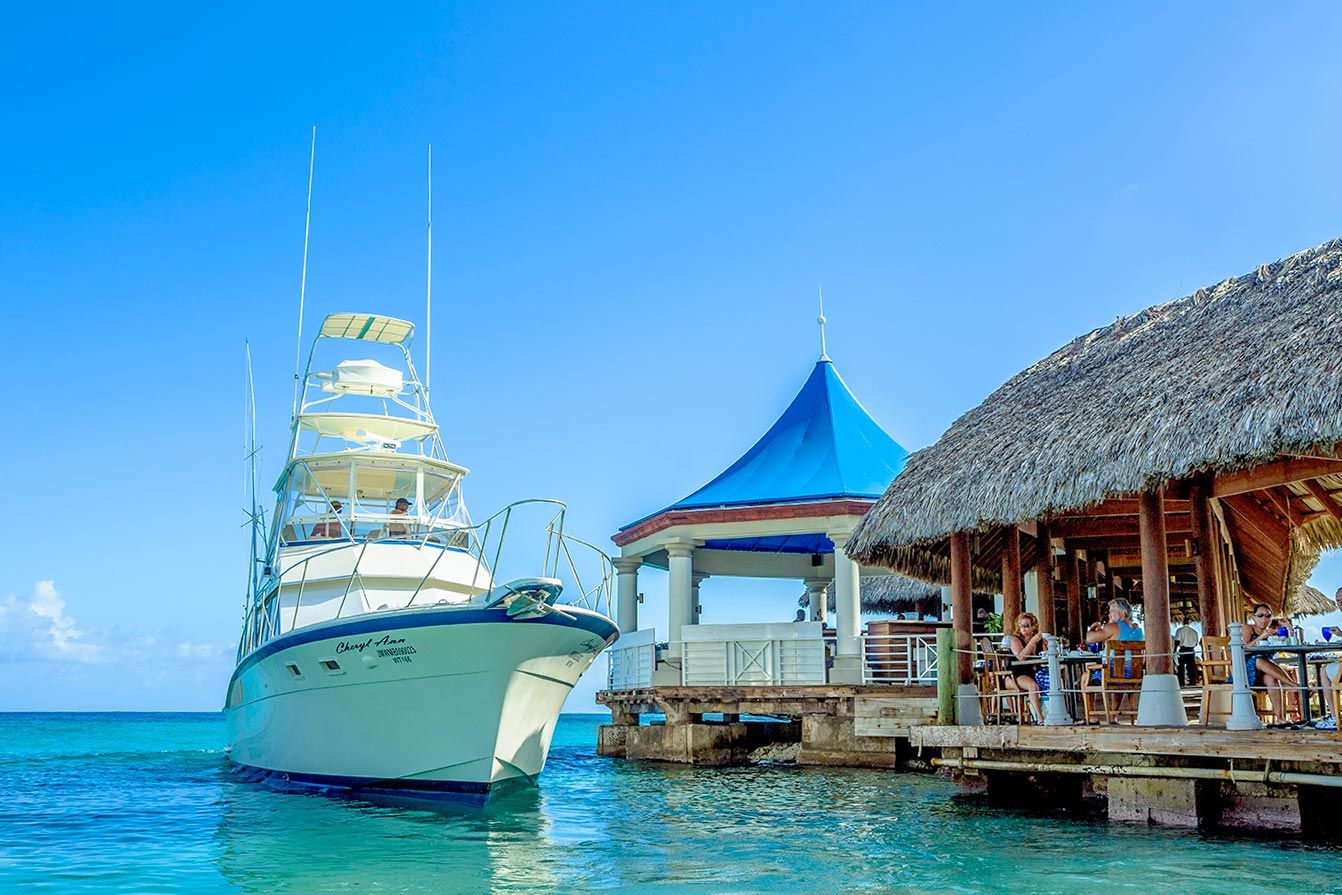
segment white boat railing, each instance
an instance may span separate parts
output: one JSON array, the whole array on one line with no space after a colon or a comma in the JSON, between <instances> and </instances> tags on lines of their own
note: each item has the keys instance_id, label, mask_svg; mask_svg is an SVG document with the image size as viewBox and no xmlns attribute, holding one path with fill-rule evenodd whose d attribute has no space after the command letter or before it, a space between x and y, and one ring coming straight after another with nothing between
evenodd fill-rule
<instances>
[{"instance_id":1,"label":"white boat railing","mask_svg":"<svg viewBox=\"0 0 1342 895\"><path fill-rule=\"evenodd\" d=\"M479 524L460 529L459 546L428 545L438 553L402 606L396 608L410 608L448 552L465 552L476 560L475 585L482 593L499 580L522 577L542 577L558 579L564 584L558 603L588 609L610 618L615 576L612 561L603 551L586 541L563 533L566 504L554 499L526 499L509 505ZM345 585L336 612L322 622L342 618L357 581L361 598L354 602L350 616L366 613L362 600L363 581L360 567L368 548L376 540L354 541L343 540L270 573L259 601L248 607L238 650L238 659L274 637L297 626L311 562L343 550L358 552L348 574L339 576ZM520 550L504 551L510 526L517 532L514 518L523 507L542 508L546 512L542 555L522 555ZM294 606L283 610L291 622L286 629L280 614L280 584L292 582L293 576L299 579ZM511 563L514 575L500 575L505 563ZM421 541L417 548L423 549L427 542Z\"/></svg>"}]
</instances>

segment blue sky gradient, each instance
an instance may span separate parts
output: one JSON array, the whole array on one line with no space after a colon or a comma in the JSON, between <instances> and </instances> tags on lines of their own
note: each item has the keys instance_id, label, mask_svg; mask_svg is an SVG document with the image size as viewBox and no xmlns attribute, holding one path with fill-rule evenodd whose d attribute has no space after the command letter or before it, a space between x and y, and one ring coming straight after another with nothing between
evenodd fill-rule
<instances>
[{"instance_id":1,"label":"blue sky gradient","mask_svg":"<svg viewBox=\"0 0 1342 895\"><path fill-rule=\"evenodd\" d=\"M830 356L864 405L901 445L921 448L1013 373L1090 328L1342 234L1342 121L1333 111L1342 73L1336 42L1342 10L1329 4L1002 5L579 3L370 8L353 5L47 9L36 4L6 10L0 40L6 138L0 144L0 304L6 325L1 458L10 475L0 577L0 709L210 709L219 707L240 620L244 572L241 502L242 339L252 342L268 481L282 460L289 403L310 125L319 125L307 329L326 311L373 309L418 320L423 317L425 144L435 152L435 403L451 456L473 469L467 495L478 517L521 496L552 495L571 501L570 528L596 539L695 490L751 446L799 389L818 354L814 290L826 288ZM800 584L709 581L704 588L705 621L790 617ZM646 574L647 614L664 622L665 577ZM1328 558L1314 580L1329 594L1342 579L1342 565ZM591 679L569 706L590 708Z\"/></svg>"}]
</instances>

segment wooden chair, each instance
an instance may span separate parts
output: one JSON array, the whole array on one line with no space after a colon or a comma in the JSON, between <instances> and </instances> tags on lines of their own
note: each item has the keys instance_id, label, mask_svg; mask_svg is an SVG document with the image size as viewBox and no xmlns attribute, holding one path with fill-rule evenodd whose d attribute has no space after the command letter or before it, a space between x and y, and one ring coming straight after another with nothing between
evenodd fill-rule
<instances>
[{"instance_id":1,"label":"wooden chair","mask_svg":"<svg viewBox=\"0 0 1342 895\"><path fill-rule=\"evenodd\" d=\"M1207 636L1201 637L1202 657L1199 663L1201 682L1201 702L1199 710L1199 725L1208 726L1213 716L1229 719L1230 711L1229 695L1234 686L1229 682L1232 671L1228 636Z\"/></svg>"},{"instance_id":2,"label":"wooden chair","mask_svg":"<svg viewBox=\"0 0 1342 895\"><path fill-rule=\"evenodd\" d=\"M1007 723L1008 718L1018 723L1026 723L1026 719L1031 717L1026 694L1017 683L1011 666L1015 658L1010 652L998 649L993 654L993 685L1000 723Z\"/></svg>"},{"instance_id":3,"label":"wooden chair","mask_svg":"<svg viewBox=\"0 0 1342 895\"><path fill-rule=\"evenodd\" d=\"M1093 683L1090 671L1094 666L1088 666L1081 684L1083 709L1087 723L1093 723L1099 713L1094 709L1097 695L1104 706L1104 715L1107 723L1114 723L1115 715L1129 715L1136 721L1137 701L1144 675L1144 641L1111 640L1104 643L1103 660L1099 666L1100 680ZM1113 708L1115 698L1119 708Z\"/></svg>"}]
</instances>

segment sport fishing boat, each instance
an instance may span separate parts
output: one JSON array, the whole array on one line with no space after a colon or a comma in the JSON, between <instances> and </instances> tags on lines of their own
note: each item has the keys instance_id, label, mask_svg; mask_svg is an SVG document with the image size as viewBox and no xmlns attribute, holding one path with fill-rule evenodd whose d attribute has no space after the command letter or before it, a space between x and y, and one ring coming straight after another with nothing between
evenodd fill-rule
<instances>
[{"instance_id":1,"label":"sport fishing boat","mask_svg":"<svg viewBox=\"0 0 1342 895\"><path fill-rule=\"evenodd\" d=\"M534 781L544 765L562 703L581 675L618 633L609 615L612 568L602 551L563 532L565 505L553 500L520 501L473 525L461 493L467 469L450 461L409 351L414 328L407 321L371 314L332 314L322 324L295 392L290 449L275 489L278 499L268 526L255 498L255 448L252 456L252 553L243 628L225 707L231 759L236 765L293 785L419 798L450 794L484 796L508 783ZM382 358L333 358L331 366L313 366L320 356L351 345Z\"/></svg>"}]
</instances>

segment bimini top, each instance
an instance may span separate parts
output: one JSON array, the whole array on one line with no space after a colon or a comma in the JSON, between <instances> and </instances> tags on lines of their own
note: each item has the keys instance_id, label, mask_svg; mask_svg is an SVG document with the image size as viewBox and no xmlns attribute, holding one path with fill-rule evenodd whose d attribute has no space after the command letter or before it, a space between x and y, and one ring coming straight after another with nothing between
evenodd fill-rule
<instances>
[{"instance_id":1,"label":"bimini top","mask_svg":"<svg viewBox=\"0 0 1342 895\"><path fill-rule=\"evenodd\" d=\"M327 316L323 322L319 333L321 337L370 341L388 344L404 344L409 340L414 328L410 322L382 315L347 313L335 313Z\"/></svg>"},{"instance_id":2,"label":"bimini top","mask_svg":"<svg viewBox=\"0 0 1342 895\"><path fill-rule=\"evenodd\" d=\"M666 510L677 510L799 502L847 498L877 499L903 467L908 452L892 438L867 414L828 359L819 360L799 393L775 423L751 449L716 478Z\"/></svg>"}]
</instances>

